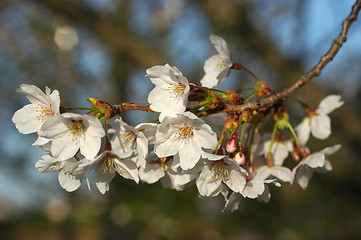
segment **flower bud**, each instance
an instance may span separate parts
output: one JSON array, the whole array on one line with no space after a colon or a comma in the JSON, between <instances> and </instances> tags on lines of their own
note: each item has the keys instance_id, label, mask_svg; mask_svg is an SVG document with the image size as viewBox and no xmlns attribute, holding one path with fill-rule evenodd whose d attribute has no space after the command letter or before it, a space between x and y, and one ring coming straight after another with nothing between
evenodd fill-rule
<instances>
[{"instance_id":1,"label":"flower bud","mask_svg":"<svg viewBox=\"0 0 361 240\"><path fill-rule=\"evenodd\" d=\"M245 164L246 160L244 153L238 152L237 152L234 157L234 160L240 165L241 165Z\"/></svg>"},{"instance_id":2,"label":"flower bud","mask_svg":"<svg viewBox=\"0 0 361 240\"><path fill-rule=\"evenodd\" d=\"M292 153L293 159L294 157L295 162L299 162L301 157L301 154L296 142L294 141L292 141L293 148Z\"/></svg>"},{"instance_id":3,"label":"flower bud","mask_svg":"<svg viewBox=\"0 0 361 240\"><path fill-rule=\"evenodd\" d=\"M111 118L112 116L113 108L112 110L112 105L108 103L101 100L94 98L90 97L86 100L95 108L92 112L92 115L99 118L100 121Z\"/></svg>"},{"instance_id":4,"label":"flower bud","mask_svg":"<svg viewBox=\"0 0 361 240\"><path fill-rule=\"evenodd\" d=\"M238 147L237 139L238 137L237 131L234 131L231 137L232 138L228 140L226 144L226 149L228 153L232 153L236 151Z\"/></svg>"},{"instance_id":5,"label":"flower bud","mask_svg":"<svg viewBox=\"0 0 361 240\"><path fill-rule=\"evenodd\" d=\"M256 96L261 97L267 96L272 94L273 92L271 88L267 85L268 84L262 81L257 81L254 86L254 90L256 91Z\"/></svg>"}]
</instances>

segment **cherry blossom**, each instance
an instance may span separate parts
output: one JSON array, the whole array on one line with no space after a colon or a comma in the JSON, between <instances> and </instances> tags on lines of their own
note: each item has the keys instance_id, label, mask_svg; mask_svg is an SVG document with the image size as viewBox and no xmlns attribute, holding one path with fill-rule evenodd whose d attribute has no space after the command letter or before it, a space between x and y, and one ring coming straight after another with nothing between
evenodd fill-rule
<instances>
[{"instance_id":1,"label":"cherry blossom","mask_svg":"<svg viewBox=\"0 0 361 240\"><path fill-rule=\"evenodd\" d=\"M317 171L321 172L330 170L333 168L332 167L327 157L333 154L341 148L341 146L339 145L335 145L331 147L328 147L318 152L314 153L311 154L298 163L296 167L293 168L292 173L294 177L293 181L297 182L303 189L307 189L308 183L313 174L313 171Z\"/></svg>"},{"instance_id":2,"label":"cherry blossom","mask_svg":"<svg viewBox=\"0 0 361 240\"><path fill-rule=\"evenodd\" d=\"M153 151L147 157L147 161L146 165L139 168L139 176L141 180L146 182L150 184L154 183L160 180L162 184L165 188L169 188L178 190L182 190L185 186L197 178L199 174L197 170L191 172L182 170L176 160L172 157L159 158Z\"/></svg>"},{"instance_id":3,"label":"cherry blossom","mask_svg":"<svg viewBox=\"0 0 361 240\"><path fill-rule=\"evenodd\" d=\"M187 78L183 76L181 72L175 67L172 67L168 64L162 66L155 66L146 70L147 75L155 86L155 88L149 93L148 100L151 109L156 112L160 112L159 120L162 121L164 117L184 112L188 103L188 94L190 89Z\"/></svg>"},{"instance_id":4,"label":"cherry blossom","mask_svg":"<svg viewBox=\"0 0 361 240\"><path fill-rule=\"evenodd\" d=\"M101 123L96 117L71 113L66 113L54 116L46 121L43 125L39 133L41 136L52 140L51 151L52 156L57 158L60 160L65 160L75 156L79 149L81 154L85 156L88 159L94 159L94 158L100 149L101 139L105 134L104 130Z\"/></svg>"},{"instance_id":5,"label":"cherry blossom","mask_svg":"<svg viewBox=\"0 0 361 240\"><path fill-rule=\"evenodd\" d=\"M210 127L206 123L191 112L185 112L172 117L167 116L159 126L156 134L155 153L160 157L174 156L175 158L179 158L180 166L183 170L191 169L196 165L205 149L209 149L213 150L215 147L217 142L216 135Z\"/></svg>"},{"instance_id":6,"label":"cherry blossom","mask_svg":"<svg viewBox=\"0 0 361 240\"><path fill-rule=\"evenodd\" d=\"M133 127L126 123L119 117L109 124L114 128L115 132L111 140L112 147L114 152L121 154L130 151L134 153L133 159L139 166L143 166L145 163L145 158L148 153L148 138L152 141L154 141L157 124L151 123L142 123L134 127Z\"/></svg>"},{"instance_id":7,"label":"cherry blossom","mask_svg":"<svg viewBox=\"0 0 361 240\"><path fill-rule=\"evenodd\" d=\"M291 153L293 149L292 144L290 141L284 141L280 139L275 138L275 140L272 145L272 149L271 150L273 163L276 165L282 165L284 161L288 156L290 151ZM263 149L261 154L264 154L265 158L267 158L267 156L270 151L271 144L271 140L267 140L263 145Z\"/></svg>"},{"instance_id":8,"label":"cherry blossom","mask_svg":"<svg viewBox=\"0 0 361 240\"><path fill-rule=\"evenodd\" d=\"M134 180L137 184L139 181L138 171L136 163L129 158L131 152L127 152L120 155L108 150L107 150L98 155L94 160L82 159L79 163L78 168L73 172L78 173L83 173L90 170L94 170L95 174L95 179L96 185L99 191L103 194L108 191L111 180L115 177L115 173L117 173L123 177L127 179Z\"/></svg>"},{"instance_id":9,"label":"cherry blossom","mask_svg":"<svg viewBox=\"0 0 361 240\"><path fill-rule=\"evenodd\" d=\"M309 116L303 119L302 121L296 128L297 133L301 144L305 144L308 141L310 133L311 132L313 136L319 139L324 139L328 138L331 133L331 121L328 115L330 113L334 110L342 106L344 102L339 100L342 98L338 95L329 95L321 101L317 109L315 110L309 110Z\"/></svg>"},{"instance_id":10,"label":"cherry blossom","mask_svg":"<svg viewBox=\"0 0 361 240\"><path fill-rule=\"evenodd\" d=\"M41 173L45 173L54 172L58 171L58 180L62 188L69 192L75 191L79 188L81 184L83 179L87 180L85 173L73 174L73 170L77 167L78 162L76 158L71 158L66 160L60 161L56 158L49 155L44 155L35 165Z\"/></svg>"},{"instance_id":11,"label":"cherry blossom","mask_svg":"<svg viewBox=\"0 0 361 240\"><path fill-rule=\"evenodd\" d=\"M229 188L234 192L241 193L245 187L246 181L246 170L239 166L235 160L231 159L226 156L216 155L216 157L210 157L210 155L206 155L208 160L204 166L196 182L197 187L200 195L208 197L213 197L218 195L219 193L227 191L227 187Z\"/></svg>"},{"instance_id":12,"label":"cherry blossom","mask_svg":"<svg viewBox=\"0 0 361 240\"><path fill-rule=\"evenodd\" d=\"M38 132L45 121L50 118L54 116L59 114L60 100L59 93L56 89L52 92L47 86L45 89L45 93L43 92L37 87L33 85L25 84L21 84L17 91L18 92L24 94L31 104L26 105L22 108L16 111L13 116L12 120L20 133L25 134L33 133Z\"/></svg>"},{"instance_id":13,"label":"cherry blossom","mask_svg":"<svg viewBox=\"0 0 361 240\"><path fill-rule=\"evenodd\" d=\"M200 81L202 86L205 87L212 88L216 86L222 82L229 74L231 68L233 64L229 50L227 44L224 39L218 36L211 34L210 36L210 40L213 45L219 54L214 55L205 61L204 68L205 74Z\"/></svg>"}]
</instances>

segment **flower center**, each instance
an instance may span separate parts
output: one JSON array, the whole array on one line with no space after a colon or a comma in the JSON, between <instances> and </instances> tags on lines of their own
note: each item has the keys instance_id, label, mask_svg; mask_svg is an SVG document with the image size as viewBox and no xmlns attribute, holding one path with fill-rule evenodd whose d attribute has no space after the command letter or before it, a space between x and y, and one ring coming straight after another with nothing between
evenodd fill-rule
<instances>
[{"instance_id":1,"label":"flower center","mask_svg":"<svg viewBox=\"0 0 361 240\"><path fill-rule=\"evenodd\" d=\"M36 111L39 115L37 116L37 120L41 121L45 121L48 118L54 116L55 112L53 111L51 107L39 104L37 104L35 112Z\"/></svg>"},{"instance_id":2,"label":"flower center","mask_svg":"<svg viewBox=\"0 0 361 240\"><path fill-rule=\"evenodd\" d=\"M167 88L168 93L170 94L170 98L173 99L177 99L182 96L184 92L186 87L182 84L179 82L175 82L177 83L171 83Z\"/></svg>"},{"instance_id":3,"label":"flower center","mask_svg":"<svg viewBox=\"0 0 361 240\"><path fill-rule=\"evenodd\" d=\"M211 177L216 180L229 181L230 179L229 171L228 170L224 168L224 165L223 161L217 161L212 168L212 170Z\"/></svg>"},{"instance_id":4,"label":"flower center","mask_svg":"<svg viewBox=\"0 0 361 240\"><path fill-rule=\"evenodd\" d=\"M69 129L68 137L69 136L73 135L72 136L72 141L76 141L78 140L77 138L81 136L83 131L83 128L82 123L83 122L79 121L72 120L72 124L66 127Z\"/></svg>"},{"instance_id":5,"label":"flower center","mask_svg":"<svg viewBox=\"0 0 361 240\"><path fill-rule=\"evenodd\" d=\"M119 136L121 143L122 148L123 146L123 150L129 149L129 146L131 146L136 138L136 134L133 132L132 131L125 133L121 133Z\"/></svg>"},{"instance_id":6,"label":"flower center","mask_svg":"<svg viewBox=\"0 0 361 240\"><path fill-rule=\"evenodd\" d=\"M228 67L227 66L225 59L218 56L217 56L214 58L216 62L216 70L220 71Z\"/></svg>"},{"instance_id":7,"label":"flower center","mask_svg":"<svg viewBox=\"0 0 361 240\"><path fill-rule=\"evenodd\" d=\"M114 161L112 159L106 158L103 166L103 174L105 174L107 172L112 173L110 174L117 172L115 171L119 171L114 167Z\"/></svg>"},{"instance_id":8,"label":"flower center","mask_svg":"<svg viewBox=\"0 0 361 240\"><path fill-rule=\"evenodd\" d=\"M180 141L185 141L190 140L193 136L193 127L190 126L184 123L184 125L178 129L179 131L173 136L175 137Z\"/></svg>"}]
</instances>

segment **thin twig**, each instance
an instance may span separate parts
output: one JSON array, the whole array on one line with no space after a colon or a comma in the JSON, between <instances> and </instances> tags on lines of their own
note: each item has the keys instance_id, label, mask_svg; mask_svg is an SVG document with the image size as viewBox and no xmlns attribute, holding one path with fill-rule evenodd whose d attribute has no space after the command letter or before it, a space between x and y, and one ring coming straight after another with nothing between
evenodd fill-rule
<instances>
[{"instance_id":1,"label":"thin twig","mask_svg":"<svg viewBox=\"0 0 361 240\"><path fill-rule=\"evenodd\" d=\"M223 112L241 112L247 109L257 110L262 108L269 107L279 102L284 100L290 96L295 90L303 86L309 82L312 78L319 76L323 69L335 56L346 40L348 30L350 26L357 18L357 16L361 8L361 0L357 0L353 6L351 12L347 18L342 22L342 29L339 35L333 42L330 48L327 53L323 55L318 63L309 71L303 75L299 77L295 83L291 87L287 88L280 92L276 93L264 98L260 99L255 102L250 102L238 105L227 104Z\"/></svg>"}]
</instances>

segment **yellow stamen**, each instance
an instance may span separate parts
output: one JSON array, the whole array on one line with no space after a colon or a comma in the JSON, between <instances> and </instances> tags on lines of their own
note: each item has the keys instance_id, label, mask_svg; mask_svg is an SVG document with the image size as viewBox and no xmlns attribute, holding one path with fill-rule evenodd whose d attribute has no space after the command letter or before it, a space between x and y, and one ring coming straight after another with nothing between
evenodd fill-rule
<instances>
[{"instance_id":1,"label":"yellow stamen","mask_svg":"<svg viewBox=\"0 0 361 240\"><path fill-rule=\"evenodd\" d=\"M67 126L67 128L71 131L68 134L68 136L71 136L72 134L72 141L77 141L79 136L80 137L81 137L83 130L83 126L81 121L78 121L72 120L72 125Z\"/></svg>"},{"instance_id":2,"label":"yellow stamen","mask_svg":"<svg viewBox=\"0 0 361 240\"><path fill-rule=\"evenodd\" d=\"M228 170L226 168L225 170L224 162L222 161L217 161L213 167L212 166L212 170L211 177L217 179L224 181L230 181L230 175Z\"/></svg>"},{"instance_id":3,"label":"yellow stamen","mask_svg":"<svg viewBox=\"0 0 361 240\"><path fill-rule=\"evenodd\" d=\"M41 121L45 121L48 118L54 116L55 112L53 111L51 107L45 106L46 105L37 104L35 112L36 111L39 115L37 116L37 120Z\"/></svg>"},{"instance_id":4,"label":"yellow stamen","mask_svg":"<svg viewBox=\"0 0 361 240\"><path fill-rule=\"evenodd\" d=\"M171 83L170 86L167 87L167 90L170 95L171 100L172 99L176 99L182 96L185 90L186 86L185 86L179 82L175 83Z\"/></svg>"},{"instance_id":5,"label":"yellow stamen","mask_svg":"<svg viewBox=\"0 0 361 240\"><path fill-rule=\"evenodd\" d=\"M189 138L192 138L194 133L193 132L193 127L190 126L184 123L184 125L180 128L178 129L179 131L175 133L174 137L178 139L180 141L187 141L191 139Z\"/></svg>"}]
</instances>

